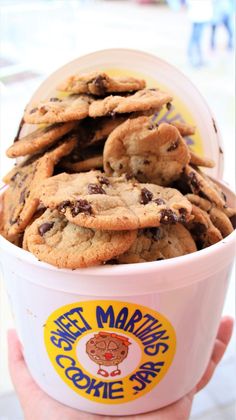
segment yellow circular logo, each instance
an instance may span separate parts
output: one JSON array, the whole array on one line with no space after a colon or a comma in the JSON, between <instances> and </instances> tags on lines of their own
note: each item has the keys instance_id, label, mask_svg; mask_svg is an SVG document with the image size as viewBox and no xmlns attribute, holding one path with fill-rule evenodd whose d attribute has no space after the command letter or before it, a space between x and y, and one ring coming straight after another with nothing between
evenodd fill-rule
<instances>
[{"instance_id":1,"label":"yellow circular logo","mask_svg":"<svg viewBox=\"0 0 236 420\"><path fill-rule=\"evenodd\" d=\"M61 307L52 313L46 322L44 336L46 349L51 362L62 380L78 394L95 402L113 404L131 401L145 394L158 384L165 375L173 360L176 347L176 337L174 329L168 320L161 314L146 307L127 302L111 301L96 301L78 302Z\"/></svg>"}]
</instances>

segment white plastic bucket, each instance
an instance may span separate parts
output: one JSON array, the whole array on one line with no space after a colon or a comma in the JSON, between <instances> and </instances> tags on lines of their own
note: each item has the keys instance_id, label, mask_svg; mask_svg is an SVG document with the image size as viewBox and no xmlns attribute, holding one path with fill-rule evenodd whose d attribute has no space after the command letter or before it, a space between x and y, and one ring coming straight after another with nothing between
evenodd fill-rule
<instances>
[{"instance_id":1,"label":"white plastic bucket","mask_svg":"<svg viewBox=\"0 0 236 420\"><path fill-rule=\"evenodd\" d=\"M195 253L167 260L149 263L99 267L74 270L62 270L38 261L33 255L19 248L0 237L1 263L6 284L19 335L23 344L26 362L34 379L42 389L55 399L69 406L93 413L111 415L124 415L141 413L157 409L176 401L192 389L201 378L210 356L220 319L235 251L235 232L218 243ZM100 366L89 357L88 341L96 341L97 333L102 333L112 349L116 348L120 338L128 344L128 353L118 366ZM235 202L235 197L229 189L222 185L230 206Z\"/></svg>"},{"instance_id":2,"label":"white plastic bucket","mask_svg":"<svg viewBox=\"0 0 236 420\"><path fill-rule=\"evenodd\" d=\"M193 388L203 373L209 359L220 319L235 251L235 232L213 246L189 255L162 261L148 263L88 268L72 271L59 269L39 261L31 254L13 245L0 236L0 259L18 332L24 347L24 355L32 376L42 389L57 400L69 406L94 413L119 416L146 412L165 406L177 400ZM57 95L56 86L68 76L78 71L102 69L112 75L135 75L146 79L149 87L161 87L174 95L172 110L163 110L159 115L160 120L170 122L177 119L195 125L197 129L195 136L187 140L195 152L208 156L215 160L216 166L207 172L219 180L223 176L223 155L219 130L210 110L197 90L182 73L157 57L138 51L119 49L101 51L79 58L61 68L49 77L39 88L31 100L31 104L36 101ZM95 351L95 356L91 353L100 338L98 347L107 346L110 355L104 366ZM230 206L235 202L235 195L223 185ZM26 125L22 136L32 130L32 126Z\"/></svg>"}]
</instances>

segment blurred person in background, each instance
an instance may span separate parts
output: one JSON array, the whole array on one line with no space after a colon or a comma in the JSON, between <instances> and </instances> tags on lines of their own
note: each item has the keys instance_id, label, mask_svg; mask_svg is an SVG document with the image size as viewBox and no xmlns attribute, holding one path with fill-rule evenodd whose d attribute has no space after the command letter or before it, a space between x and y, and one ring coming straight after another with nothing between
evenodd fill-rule
<instances>
[{"instance_id":1,"label":"blurred person in background","mask_svg":"<svg viewBox=\"0 0 236 420\"><path fill-rule=\"evenodd\" d=\"M182 1L180 0L167 0L167 3L171 9L175 11L179 11L181 4L182 6Z\"/></svg>"},{"instance_id":2,"label":"blurred person in background","mask_svg":"<svg viewBox=\"0 0 236 420\"><path fill-rule=\"evenodd\" d=\"M212 22L213 16L213 7L212 0L187 0L186 4L188 8L188 12L189 18L192 24L192 28L189 41L188 50L188 59L190 64L194 67L201 67L204 63L202 52L202 43L203 33L206 26Z\"/></svg>"},{"instance_id":3,"label":"blurred person in background","mask_svg":"<svg viewBox=\"0 0 236 420\"><path fill-rule=\"evenodd\" d=\"M216 43L216 31L217 27L223 25L227 32L228 37L228 41L227 46L229 50L233 49L234 28L233 27L234 23L235 5L235 0L212 0L213 6L213 15L211 31L211 49L215 51Z\"/></svg>"}]
</instances>

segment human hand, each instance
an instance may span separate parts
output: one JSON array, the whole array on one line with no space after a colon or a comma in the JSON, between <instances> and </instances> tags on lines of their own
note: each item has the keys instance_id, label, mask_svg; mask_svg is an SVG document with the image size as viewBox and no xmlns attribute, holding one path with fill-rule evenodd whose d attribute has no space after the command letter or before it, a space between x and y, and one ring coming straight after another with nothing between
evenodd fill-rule
<instances>
[{"instance_id":1,"label":"human hand","mask_svg":"<svg viewBox=\"0 0 236 420\"><path fill-rule=\"evenodd\" d=\"M95 415L76 410L68 407L56 401L41 390L32 378L25 363L20 343L17 337L15 330L10 330L8 334L9 360L9 366L11 378L24 413L25 420L96 420L102 419L106 420L110 419L114 420L115 417ZM214 373L215 369L224 355L232 334L233 328L233 319L229 317L224 317L221 321L211 357L206 370L200 381L192 391L176 402L168 406L150 413L132 416L126 416L124 420L172 420L174 419L187 420L190 415L193 399L195 394L207 385Z\"/></svg>"}]
</instances>

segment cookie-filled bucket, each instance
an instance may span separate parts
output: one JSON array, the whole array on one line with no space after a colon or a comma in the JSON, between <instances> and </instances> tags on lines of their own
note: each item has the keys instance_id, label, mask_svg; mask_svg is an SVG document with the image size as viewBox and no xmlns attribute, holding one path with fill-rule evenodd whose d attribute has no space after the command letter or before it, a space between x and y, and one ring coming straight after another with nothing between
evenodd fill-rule
<instances>
[{"instance_id":1,"label":"cookie-filled bucket","mask_svg":"<svg viewBox=\"0 0 236 420\"><path fill-rule=\"evenodd\" d=\"M32 254L0 237L0 261L18 333L23 345L25 359L33 378L44 391L60 402L83 411L99 414L120 416L151 411L172 403L190 391L200 379L209 360L221 315L235 252L235 231L215 244L190 254L164 260L140 263L97 266L72 270L58 268L39 260ZM179 119L182 123L186 120L197 127L196 137L187 139L194 151L212 157L216 162L216 167L208 171L218 180L222 175L222 156L218 129L205 102L187 79L175 69L155 57L140 52L124 50L112 50L100 52L83 57L57 71L37 91L31 103L55 94L55 87L66 77L75 72L101 69L113 74L132 74L140 76L148 80L149 85L160 84L175 97L173 108L160 114L158 119L168 121ZM235 206L235 195L227 186L217 181L226 196L229 208Z\"/></svg>"}]
</instances>

